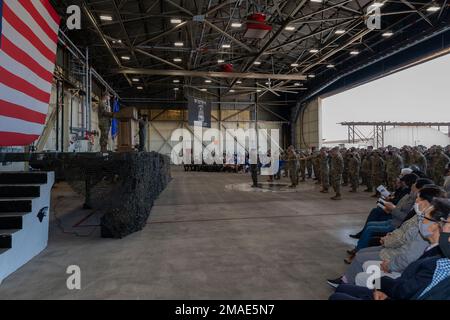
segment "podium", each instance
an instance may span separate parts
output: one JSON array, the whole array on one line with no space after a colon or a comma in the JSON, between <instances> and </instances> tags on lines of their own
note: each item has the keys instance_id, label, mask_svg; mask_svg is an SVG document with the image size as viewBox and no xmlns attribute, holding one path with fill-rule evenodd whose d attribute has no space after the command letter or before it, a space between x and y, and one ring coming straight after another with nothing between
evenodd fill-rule
<instances>
[{"instance_id":1,"label":"podium","mask_svg":"<svg viewBox=\"0 0 450 320\"><path fill-rule=\"evenodd\" d=\"M118 152L127 152L134 151L137 142L135 137L139 127L138 124L138 112L136 108L132 107L128 107L120 110L119 112L115 113L115 118L119 121L118 144Z\"/></svg>"}]
</instances>

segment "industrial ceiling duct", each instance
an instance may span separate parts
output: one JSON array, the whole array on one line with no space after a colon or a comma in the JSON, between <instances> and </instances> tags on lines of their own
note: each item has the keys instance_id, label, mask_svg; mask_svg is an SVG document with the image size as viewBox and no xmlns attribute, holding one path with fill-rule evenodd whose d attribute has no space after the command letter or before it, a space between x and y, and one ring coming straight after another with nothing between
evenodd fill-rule
<instances>
[{"instance_id":1,"label":"industrial ceiling duct","mask_svg":"<svg viewBox=\"0 0 450 320\"><path fill-rule=\"evenodd\" d=\"M272 29L272 26L268 25L266 22L266 15L261 13L257 13L250 15L247 19L248 21L246 27L247 25L246 33L245 31L244 37L249 38L257 39L261 39L265 37Z\"/></svg>"}]
</instances>

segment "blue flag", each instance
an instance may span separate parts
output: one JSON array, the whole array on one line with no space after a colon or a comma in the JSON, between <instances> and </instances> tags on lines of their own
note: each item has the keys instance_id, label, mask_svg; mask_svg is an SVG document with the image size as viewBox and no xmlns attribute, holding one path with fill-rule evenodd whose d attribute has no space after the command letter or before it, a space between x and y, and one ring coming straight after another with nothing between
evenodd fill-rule
<instances>
[{"instance_id":1,"label":"blue flag","mask_svg":"<svg viewBox=\"0 0 450 320\"><path fill-rule=\"evenodd\" d=\"M118 123L117 119L113 118L112 120L111 131L111 135L113 139L117 136L118 130ZM113 107L113 112L119 112L120 108L119 102L117 98L114 98Z\"/></svg>"}]
</instances>

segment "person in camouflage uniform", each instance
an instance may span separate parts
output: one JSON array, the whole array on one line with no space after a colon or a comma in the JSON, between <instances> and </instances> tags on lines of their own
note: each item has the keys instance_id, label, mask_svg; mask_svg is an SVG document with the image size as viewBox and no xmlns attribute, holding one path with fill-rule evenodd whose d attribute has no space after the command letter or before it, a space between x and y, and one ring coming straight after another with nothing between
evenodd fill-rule
<instances>
[{"instance_id":1,"label":"person in camouflage uniform","mask_svg":"<svg viewBox=\"0 0 450 320\"><path fill-rule=\"evenodd\" d=\"M297 186L298 180L298 173L297 156L294 147L292 145L288 147L287 154L287 168L289 172L289 176L291 181L291 185L289 187L293 188Z\"/></svg>"},{"instance_id":2,"label":"person in camouflage uniform","mask_svg":"<svg viewBox=\"0 0 450 320\"><path fill-rule=\"evenodd\" d=\"M376 149L373 153L371 161L371 175L373 186L376 188L384 183L385 175L385 163L381 156L380 151ZM373 197L377 197L377 194L374 194Z\"/></svg>"},{"instance_id":3,"label":"person in camouflage uniform","mask_svg":"<svg viewBox=\"0 0 450 320\"><path fill-rule=\"evenodd\" d=\"M309 180L310 179L312 178L313 168L313 163L311 155L312 155L312 152L308 150L306 153L306 167Z\"/></svg>"},{"instance_id":4,"label":"person in camouflage uniform","mask_svg":"<svg viewBox=\"0 0 450 320\"><path fill-rule=\"evenodd\" d=\"M110 110L109 103L110 96L106 91L102 96L98 108L98 123L100 134L100 152L104 153L108 152L107 146L108 146L109 133L111 126L113 114Z\"/></svg>"},{"instance_id":5,"label":"person in camouflage uniform","mask_svg":"<svg viewBox=\"0 0 450 320\"><path fill-rule=\"evenodd\" d=\"M404 167L407 168L411 166L412 164L412 155L410 147L406 146L403 146L402 148L402 152L401 152L404 164Z\"/></svg>"},{"instance_id":6,"label":"person in camouflage uniform","mask_svg":"<svg viewBox=\"0 0 450 320\"><path fill-rule=\"evenodd\" d=\"M342 176L344 169L344 160L339 150L339 147L334 147L331 152L330 167L330 176L331 184L335 192L335 196L330 199L334 200L341 200L342 198L341 194Z\"/></svg>"},{"instance_id":7,"label":"person in camouflage uniform","mask_svg":"<svg viewBox=\"0 0 450 320\"><path fill-rule=\"evenodd\" d=\"M350 151L345 148L342 148L340 152L340 153L343 158L344 164L344 168L342 176L343 180L343 186L347 186L349 183L349 166L348 168L349 162L349 157Z\"/></svg>"},{"instance_id":8,"label":"person in camouflage uniform","mask_svg":"<svg viewBox=\"0 0 450 320\"><path fill-rule=\"evenodd\" d=\"M298 158L299 156L299 177L301 177L301 182L305 182L306 180L306 155L301 149L299 152Z\"/></svg>"},{"instance_id":9,"label":"person in camouflage uniform","mask_svg":"<svg viewBox=\"0 0 450 320\"><path fill-rule=\"evenodd\" d=\"M361 170L361 175L363 176L364 184L365 184L367 188L366 188L365 192L373 192L373 186L371 172L372 163L371 165L372 154L370 152L366 152L364 157L362 161Z\"/></svg>"},{"instance_id":10,"label":"person in camouflage uniform","mask_svg":"<svg viewBox=\"0 0 450 320\"><path fill-rule=\"evenodd\" d=\"M396 190L396 181L400 174L403 167L403 160L396 149L391 149L391 150L387 152L386 161L386 169L388 189L392 191Z\"/></svg>"},{"instance_id":11,"label":"person in camouflage uniform","mask_svg":"<svg viewBox=\"0 0 450 320\"><path fill-rule=\"evenodd\" d=\"M348 162L349 178L351 188L350 192L357 192L359 186L360 170L361 162L359 156L359 154L353 150L353 151L348 154L348 158L349 158Z\"/></svg>"},{"instance_id":12,"label":"person in camouflage uniform","mask_svg":"<svg viewBox=\"0 0 450 320\"><path fill-rule=\"evenodd\" d=\"M324 193L328 193L329 191L329 179L330 171L329 162L329 158L327 150L324 146L320 152L320 175L322 188L320 192Z\"/></svg>"},{"instance_id":13,"label":"person in camouflage uniform","mask_svg":"<svg viewBox=\"0 0 450 320\"><path fill-rule=\"evenodd\" d=\"M448 166L450 162L450 158L443 152L443 148L441 146L437 146L434 148L434 152L433 154L431 167L432 167L431 171L433 180L437 185L441 186L443 185Z\"/></svg>"},{"instance_id":14,"label":"person in camouflage uniform","mask_svg":"<svg viewBox=\"0 0 450 320\"><path fill-rule=\"evenodd\" d=\"M314 151L311 156L311 159L313 164L313 168L315 179L316 180L317 180L316 184L321 184L320 162L320 152L315 150Z\"/></svg>"},{"instance_id":15,"label":"person in camouflage uniform","mask_svg":"<svg viewBox=\"0 0 450 320\"><path fill-rule=\"evenodd\" d=\"M427 160L420 150L417 148L416 147L413 151L412 156L412 164L416 166L420 169L421 172L426 173L427 171Z\"/></svg>"}]
</instances>

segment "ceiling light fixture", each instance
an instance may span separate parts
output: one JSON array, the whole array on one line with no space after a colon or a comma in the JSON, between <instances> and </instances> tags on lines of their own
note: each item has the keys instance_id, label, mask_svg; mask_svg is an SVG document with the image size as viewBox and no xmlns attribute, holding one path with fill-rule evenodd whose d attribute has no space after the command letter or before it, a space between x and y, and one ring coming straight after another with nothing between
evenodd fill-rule
<instances>
[{"instance_id":1,"label":"ceiling light fixture","mask_svg":"<svg viewBox=\"0 0 450 320\"><path fill-rule=\"evenodd\" d=\"M217 62L220 64L226 62L222 59L218 59Z\"/></svg>"},{"instance_id":2,"label":"ceiling light fixture","mask_svg":"<svg viewBox=\"0 0 450 320\"><path fill-rule=\"evenodd\" d=\"M383 33L382 36L385 37L391 37L394 33L391 31L387 31Z\"/></svg>"},{"instance_id":3,"label":"ceiling light fixture","mask_svg":"<svg viewBox=\"0 0 450 320\"><path fill-rule=\"evenodd\" d=\"M172 83L179 83L181 81L176 79L172 81L174 82Z\"/></svg>"},{"instance_id":4,"label":"ceiling light fixture","mask_svg":"<svg viewBox=\"0 0 450 320\"><path fill-rule=\"evenodd\" d=\"M320 51L317 49L310 49L309 52L312 53L317 53Z\"/></svg>"},{"instance_id":5,"label":"ceiling light fixture","mask_svg":"<svg viewBox=\"0 0 450 320\"><path fill-rule=\"evenodd\" d=\"M134 82L138 82L141 81L137 78L133 78L132 81Z\"/></svg>"},{"instance_id":6,"label":"ceiling light fixture","mask_svg":"<svg viewBox=\"0 0 450 320\"><path fill-rule=\"evenodd\" d=\"M335 31L335 35L336 34L340 35L345 33L347 31L343 29L339 29Z\"/></svg>"},{"instance_id":7,"label":"ceiling light fixture","mask_svg":"<svg viewBox=\"0 0 450 320\"><path fill-rule=\"evenodd\" d=\"M182 42L176 42L175 41L174 46L179 47L180 47L184 46L184 43Z\"/></svg>"},{"instance_id":8,"label":"ceiling light fixture","mask_svg":"<svg viewBox=\"0 0 450 320\"><path fill-rule=\"evenodd\" d=\"M354 50L349 53L352 55L358 55L359 53L359 51L355 50Z\"/></svg>"},{"instance_id":9,"label":"ceiling light fixture","mask_svg":"<svg viewBox=\"0 0 450 320\"><path fill-rule=\"evenodd\" d=\"M113 20L112 16L108 15L100 15L100 20L105 21L111 21Z\"/></svg>"},{"instance_id":10,"label":"ceiling light fixture","mask_svg":"<svg viewBox=\"0 0 450 320\"><path fill-rule=\"evenodd\" d=\"M128 56L121 56L121 59L124 60L129 61L131 58Z\"/></svg>"},{"instance_id":11,"label":"ceiling light fixture","mask_svg":"<svg viewBox=\"0 0 450 320\"><path fill-rule=\"evenodd\" d=\"M291 67L297 67L300 65L297 63L293 63L292 62Z\"/></svg>"},{"instance_id":12,"label":"ceiling light fixture","mask_svg":"<svg viewBox=\"0 0 450 320\"><path fill-rule=\"evenodd\" d=\"M242 25L242 23L237 22L233 22L231 25L231 27L236 28L240 28Z\"/></svg>"},{"instance_id":13,"label":"ceiling light fixture","mask_svg":"<svg viewBox=\"0 0 450 320\"><path fill-rule=\"evenodd\" d=\"M231 45L229 44L224 44L223 43L222 48L227 49L227 48L231 48Z\"/></svg>"},{"instance_id":14,"label":"ceiling light fixture","mask_svg":"<svg viewBox=\"0 0 450 320\"><path fill-rule=\"evenodd\" d=\"M287 31L294 31L296 29L295 26L286 26L285 29Z\"/></svg>"},{"instance_id":15,"label":"ceiling light fixture","mask_svg":"<svg viewBox=\"0 0 450 320\"><path fill-rule=\"evenodd\" d=\"M138 86L137 89L139 90L143 90L143 87L142 86Z\"/></svg>"},{"instance_id":16,"label":"ceiling light fixture","mask_svg":"<svg viewBox=\"0 0 450 320\"><path fill-rule=\"evenodd\" d=\"M174 58L173 61L176 62L182 62L182 59L180 58Z\"/></svg>"},{"instance_id":17,"label":"ceiling light fixture","mask_svg":"<svg viewBox=\"0 0 450 320\"><path fill-rule=\"evenodd\" d=\"M171 19L170 22L173 24L178 24L182 23L182 20L181 19L173 18L175 19Z\"/></svg>"},{"instance_id":18,"label":"ceiling light fixture","mask_svg":"<svg viewBox=\"0 0 450 320\"><path fill-rule=\"evenodd\" d=\"M329 64L328 63L327 68L333 68L336 67L332 64Z\"/></svg>"},{"instance_id":19,"label":"ceiling light fixture","mask_svg":"<svg viewBox=\"0 0 450 320\"><path fill-rule=\"evenodd\" d=\"M256 61L252 64L259 65L262 63L260 61Z\"/></svg>"},{"instance_id":20,"label":"ceiling light fixture","mask_svg":"<svg viewBox=\"0 0 450 320\"><path fill-rule=\"evenodd\" d=\"M209 80L205 80L204 82L207 83L211 83L213 81Z\"/></svg>"},{"instance_id":21,"label":"ceiling light fixture","mask_svg":"<svg viewBox=\"0 0 450 320\"><path fill-rule=\"evenodd\" d=\"M433 5L429 7L426 9L428 12L436 12L440 10L442 8L436 5Z\"/></svg>"}]
</instances>

